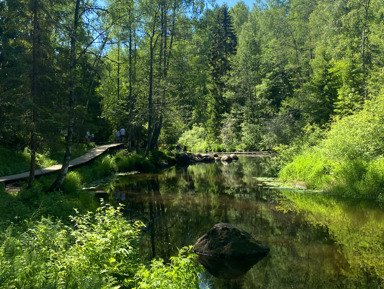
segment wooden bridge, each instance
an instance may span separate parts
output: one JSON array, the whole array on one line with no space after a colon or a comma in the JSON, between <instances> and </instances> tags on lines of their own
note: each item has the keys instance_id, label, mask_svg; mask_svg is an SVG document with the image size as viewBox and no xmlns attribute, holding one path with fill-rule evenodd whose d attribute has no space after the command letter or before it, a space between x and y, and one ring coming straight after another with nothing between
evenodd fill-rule
<instances>
[{"instance_id":1,"label":"wooden bridge","mask_svg":"<svg viewBox=\"0 0 384 289\"><path fill-rule=\"evenodd\" d=\"M77 167L86 163L96 158L108 150L112 148L116 148L124 145L121 143L114 143L112 144L104 145L96 147L92 149L87 153L81 156L70 161L69 168ZM29 178L29 172L22 173L13 175L0 177L0 183L5 182L3 183L10 182ZM35 176L40 176L59 171L63 167L60 163L59 165L55 165L45 168L39 169L35 171Z\"/></svg>"}]
</instances>

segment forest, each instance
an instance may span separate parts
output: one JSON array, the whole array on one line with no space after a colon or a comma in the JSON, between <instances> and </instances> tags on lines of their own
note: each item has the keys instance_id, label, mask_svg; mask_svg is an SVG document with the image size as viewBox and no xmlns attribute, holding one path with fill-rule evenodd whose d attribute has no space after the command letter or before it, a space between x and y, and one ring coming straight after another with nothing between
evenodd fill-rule
<instances>
[{"instance_id":1,"label":"forest","mask_svg":"<svg viewBox=\"0 0 384 289\"><path fill-rule=\"evenodd\" d=\"M17 208L24 208L29 196L47 198L43 192L52 193L56 201L62 200L57 191L67 193L81 184L108 175L111 169L118 171L139 166L145 171L179 145L191 152L237 152L268 151L274 156L268 164L267 173L283 182L350 198L375 200L380 206L384 200L384 2L380 0L266 0L240 1L232 7L217 4L211 0L0 0L0 161L0 176L30 171L27 193L17 203ZM62 252L74 236L90 246L100 239L96 235L79 235L83 226L88 226L97 232L105 230L105 221L118 239L129 233L126 245L130 247L139 233L141 225L134 224L130 233L118 231L108 220L120 217L119 212L105 204L108 209L98 209L94 216L71 217L79 230L68 229L64 223L53 224L50 218L25 225L35 233L24 238L9 230L0 232L0 246L14 252L21 249L8 245L17 238L21 248L37 233L45 242L53 236L46 236L44 226L56 229L51 233L61 240L51 248ZM98 172L91 176L67 171L70 159L91 147L85 138L87 131L93 134L95 144L115 143L115 130L126 128L126 150L95 164ZM139 270L139 263L118 267L118 259L137 252L115 252L117 256L102 256L109 265L107 276L101 283L96 272L92 282L103 284L92 288L112 288L117 279L124 280L126 288L134 287L132 280L124 277ZM54 163L64 163L59 175L36 183L34 175L36 169ZM5 260L7 250L0 253L0 283L17 273L6 270L17 264ZM74 270L79 264L72 263L79 249L73 246L62 262L64 267ZM66 288L77 288L86 274L66 280L53 276L68 284ZM78 200L70 199L64 203L94 206L87 198ZM0 207L6 208L12 202L0 183L0 189L6 201ZM178 266L195 257L188 255L174 259ZM43 212L50 202L46 198L42 207L32 204L41 210L36 216L47 216ZM160 278L165 265L154 263ZM190 275L178 278L188 280L198 269L191 269ZM135 287L147 272L143 267ZM45 287L37 278L35 288ZM6 228L11 224L8 219L1 227ZM44 253L46 242L38 248ZM84 212L96 209L84 206ZM0 219L9 217L3 212Z\"/></svg>"},{"instance_id":2,"label":"forest","mask_svg":"<svg viewBox=\"0 0 384 289\"><path fill-rule=\"evenodd\" d=\"M144 148L147 156L152 149L171 149L179 142L192 151L252 151L265 150L286 151L283 166L291 161L294 154L314 146L319 148L306 153L308 158L314 157L322 163L317 170L326 172L321 180L312 181L300 171L299 165L283 174L289 178L297 178L317 187L325 185L327 178L340 178L340 182L348 183L348 169L334 162L354 162L345 166L380 174L382 147L380 140L382 132L380 121L383 67L383 3L377 0L321 0L317 1L301 0L255 1L251 7L240 1L234 7L218 6L208 1L133 1L129 0L87 1L1 1L0 24L0 92L1 101L0 141L3 147L22 149L29 147L33 159L36 153L44 153L65 136L72 142L81 142L87 130L95 135L96 144L113 140L113 131L124 126L127 130L127 139L130 150ZM327 146L338 152L325 152ZM329 164L323 162L324 157L331 159Z\"/></svg>"}]
</instances>

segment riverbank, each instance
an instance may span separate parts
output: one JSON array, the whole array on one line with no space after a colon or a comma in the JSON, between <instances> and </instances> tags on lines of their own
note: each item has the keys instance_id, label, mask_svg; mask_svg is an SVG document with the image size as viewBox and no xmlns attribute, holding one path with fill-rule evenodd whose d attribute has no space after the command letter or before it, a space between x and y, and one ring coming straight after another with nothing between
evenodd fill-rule
<instances>
[{"instance_id":1,"label":"riverbank","mask_svg":"<svg viewBox=\"0 0 384 289\"><path fill-rule=\"evenodd\" d=\"M168 265L156 260L151 264L141 259L137 239L143 225L139 222L131 221L122 216L121 207L116 208L99 201L94 195L80 189L91 182L112 176L118 173L133 170L144 172L154 171L161 163L175 161L173 157L161 152L152 152L148 158L122 150L101 157L82 167L69 172L60 191L46 194L46 190L55 178L55 174L39 177L36 181L34 187L28 190L22 183L17 191L7 192L4 184L0 184L0 268L0 288L14 288L27 284L31 288L57 288L57 284L65 283L67 288L144 288L153 284L172 284L181 288L198 288L198 275L202 269L195 262L196 256L190 253L189 248L180 249L179 256L175 256ZM152 278L147 278L150 271Z\"/></svg>"}]
</instances>

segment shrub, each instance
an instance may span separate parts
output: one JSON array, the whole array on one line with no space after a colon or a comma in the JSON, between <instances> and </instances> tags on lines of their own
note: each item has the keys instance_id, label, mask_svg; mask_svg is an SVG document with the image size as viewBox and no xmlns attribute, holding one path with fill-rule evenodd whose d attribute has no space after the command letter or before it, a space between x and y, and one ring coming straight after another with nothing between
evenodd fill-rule
<instances>
[{"instance_id":1,"label":"shrub","mask_svg":"<svg viewBox=\"0 0 384 289\"><path fill-rule=\"evenodd\" d=\"M103 205L94 213L72 217L73 227L66 226L60 221L49 218L43 218L39 221L27 222L27 231L19 231L13 226L9 227L6 233L0 237L0 288L24 288L27 283L29 288L116 288L123 285L127 285L138 269L140 264L138 252L137 240L142 224L138 222L132 224L121 215L120 208L116 209L109 205Z\"/></svg>"},{"instance_id":2,"label":"shrub","mask_svg":"<svg viewBox=\"0 0 384 289\"><path fill-rule=\"evenodd\" d=\"M321 188L328 184L332 181L332 176L330 175L331 167L330 163L325 158L321 151L315 150L308 150L299 155L294 158L293 162L289 164L283 168L279 175L280 179L284 181L295 181L299 182L301 181L305 182L306 186L310 188Z\"/></svg>"},{"instance_id":3,"label":"shrub","mask_svg":"<svg viewBox=\"0 0 384 289\"><path fill-rule=\"evenodd\" d=\"M299 179L304 181L310 186L320 187L324 186L329 188L338 194L346 195L354 197L379 197L384 191L383 187L384 183L383 179L384 163L382 156L384 152L384 145L383 141L384 135L384 97L381 96L374 100L366 102L364 108L352 115L347 116L341 119L337 117L331 126L329 131L325 134L325 138L316 145L314 149L305 147L280 173L280 177L284 180L291 180Z\"/></svg>"},{"instance_id":4,"label":"shrub","mask_svg":"<svg viewBox=\"0 0 384 289\"><path fill-rule=\"evenodd\" d=\"M114 158L110 155L106 155L101 158L94 161L90 167L86 167L82 170L82 174L87 182L93 181L114 174L117 170L117 166Z\"/></svg>"},{"instance_id":5,"label":"shrub","mask_svg":"<svg viewBox=\"0 0 384 289\"><path fill-rule=\"evenodd\" d=\"M203 127L193 126L192 130L185 131L179 139L178 142L179 143L183 145L187 146L188 150L194 152L202 152L207 150L208 148L208 144L206 140L207 136L207 132L206 131Z\"/></svg>"},{"instance_id":6,"label":"shrub","mask_svg":"<svg viewBox=\"0 0 384 289\"><path fill-rule=\"evenodd\" d=\"M261 143L263 133L261 131L260 125L251 123L244 123L242 126L242 140L240 145L238 145L238 149L240 150L251 151L261 150L265 148Z\"/></svg>"},{"instance_id":7,"label":"shrub","mask_svg":"<svg viewBox=\"0 0 384 289\"><path fill-rule=\"evenodd\" d=\"M75 171L71 171L70 173L69 171L62 185L61 186L62 191L66 193L72 193L76 192L80 190L82 186L82 179L81 174Z\"/></svg>"},{"instance_id":8,"label":"shrub","mask_svg":"<svg viewBox=\"0 0 384 289\"><path fill-rule=\"evenodd\" d=\"M374 197L379 196L384 193L384 157L379 157L374 160L368 164L367 168L366 173L363 180L359 185L359 191L363 194L367 196Z\"/></svg>"},{"instance_id":9,"label":"shrub","mask_svg":"<svg viewBox=\"0 0 384 289\"><path fill-rule=\"evenodd\" d=\"M200 288L199 283L199 276L203 269L201 265L196 265L197 261L197 255L191 253L191 247L180 249L178 257L171 257L169 264L164 264L163 260L160 259L152 261L150 268L142 267L135 277L137 286L134 289L154 288L171 289L175 288L184 289L194 289Z\"/></svg>"}]
</instances>

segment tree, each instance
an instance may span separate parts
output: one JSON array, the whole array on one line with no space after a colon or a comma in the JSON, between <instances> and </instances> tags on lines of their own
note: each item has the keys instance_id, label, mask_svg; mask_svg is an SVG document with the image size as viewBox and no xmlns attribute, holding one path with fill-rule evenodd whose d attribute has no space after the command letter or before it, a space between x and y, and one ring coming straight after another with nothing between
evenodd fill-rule
<instances>
[{"instance_id":1,"label":"tree","mask_svg":"<svg viewBox=\"0 0 384 289\"><path fill-rule=\"evenodd\" d=\"M211 40L209 54L209 61L211 82L208 106L208 113L210 116L207 125L212 140L216 140L219 135L219 130L221 126L222 117L228 110L227 104L224 98L225 86L225 81L228 76L231 69L231 58L235 55L236 51L237 39L233 28L231 16L226 5L221 6L223 7L216 7L214 11L214 17L211 29Z\"/></svg>"},{"instance_id":2,"label":"tree","mask_svg":"<svg viewBox=\"0 0 384 289\"><path fill-rule=\"evenodd\" d=\"M71 154L73 139L74 126L75 120L75 112L76 90L76 81L75 77L76 63L76 53L77 31L79 23L80 5L80 0L76 0L74 13L73 24L70 42L70 81L69 109L69 115L68 132L66 146L66 150L62 167L58 176L55 181L50 188L49 191L55 191L61 186L64 181L68 171Z\"/></svg>"},{"instance_id":3,"label":"tree","mask_svg":"<svg viewBox=\"0 0 384 289\"><path fill-rule=\"evenodd\" d=\"M32 109L32 117L31 140L31 158L30 173L28 183L28 187L32 187L34 182L35 174L36 161L37 139L36 131L37 111L36 105L37 106L39 91L39 72L38 68L40 44L39 41L39 24L38 20L39 2L38 0L32 0L31 3L33 14L32 51L32 87L31 91L33 108Z\"/></svg>"}]
</instances>

